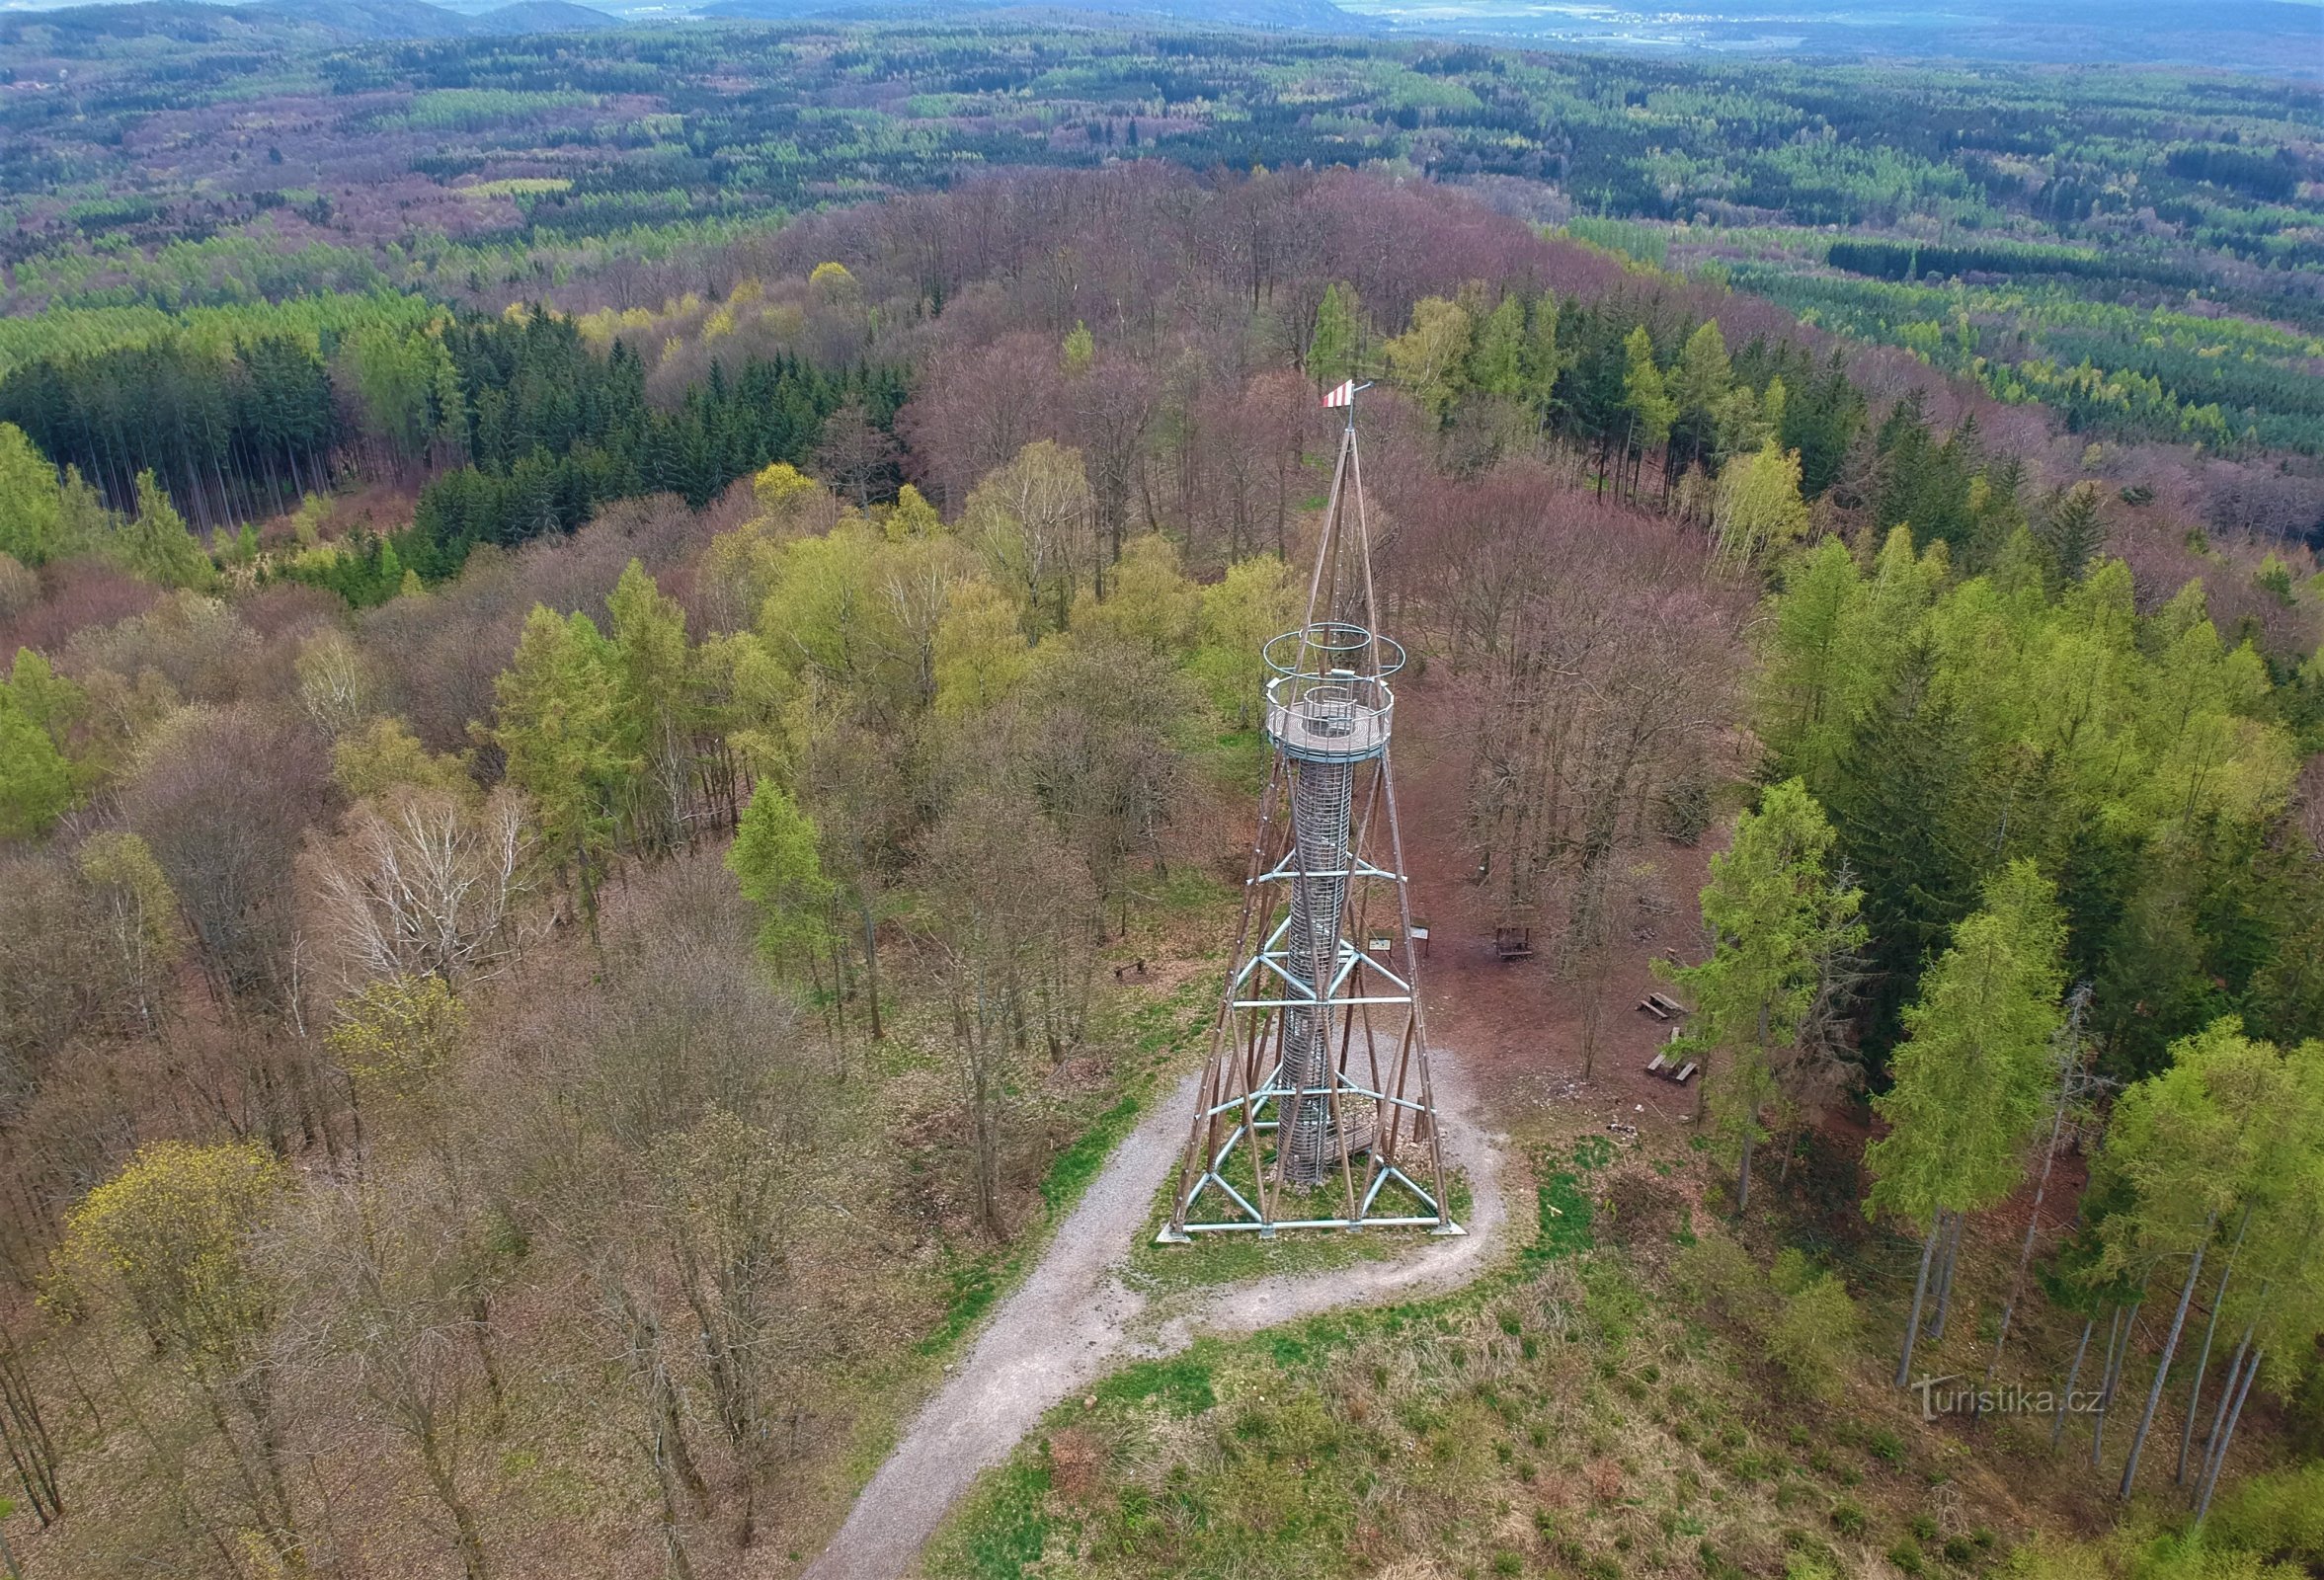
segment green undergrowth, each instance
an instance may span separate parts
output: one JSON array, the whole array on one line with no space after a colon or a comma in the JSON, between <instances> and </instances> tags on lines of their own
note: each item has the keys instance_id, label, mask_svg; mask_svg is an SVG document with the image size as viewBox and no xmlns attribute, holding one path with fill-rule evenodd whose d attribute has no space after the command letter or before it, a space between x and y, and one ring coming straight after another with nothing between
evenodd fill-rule
<instances>
[{"instance_id":1,"label":"green undergrowth","mask_svg":"<svg viewBox=\"0 0 2324 1580\"><path fill-rule=\"evenodd\" d=\"M1996 1464L1971 1473L1973 1449L1945 1432L1924 1430L1895 1398L1871 1348L1834 1355L1841 1389L1807 1388L1730 1305L1781 1307L1784 1292L1813 1287L1804 1259L1711 1298L1694 1284L1713 1232L1692 1233L1684 1164L1588 1137L1541 1154L1533 1229L1517 1256L1459 1292L1392 1306L1343 1310L1124 1368L1049 1413L1033 1436L974 1488L922 1557L931 1580L1118 1580L1297 1574L1308 1580L1469 1580L1489 1575L1614 1580L1635 1576L1840 1580L1840 1576L2144 1580L2168 1538L2148 1529L2141 1546L2053 1546L2034 1538L2040 1471ZM2279 1554L2297 1554L2314 1525L2294 1487L2245 1519ZM2152 1579L2274 1580L2272 1570L2151 1569ZM1138 1265L1197 1248L1158 1248Z\"/></svg>"},{"instance_id":2,"label":"green undergrowth","mask_svg":"<svg viewBox=\"0 0 2324 1580\"><path fill-rule=\"evenodd\" d=\"M1611 1261L1591 1270L1591 1181L1613 1157L1604 1142L1586 1142L1567 1156L1544 1158L1541 1230L1515 1266L1442 1298L1321 1315L1238 1340L1203 1339L1178 1356L1129 1366L1052 1412L1007 1465L984 1478L928 1548L922 1568L941 1580L1016 1580L1020 1577L1262 1574L1370 1575L1409 1541L1393 1534L1381 1498L1420 1503L1454 1483L1477 1456L1503 1474L1544 1458L1547 1436L1507 1436L1537 1392L1522 1371L1628 1341L1647 1304ZM1242 1235L1213 1254L1241 1258L1242 1245L1299 1258L1302 1245L1397 1245L1392 1235L1285 1236L1267 1246ZM1211 1250L1204 1244L1153 1248L1145 1266Z\"/></svg>"}]
</instances>

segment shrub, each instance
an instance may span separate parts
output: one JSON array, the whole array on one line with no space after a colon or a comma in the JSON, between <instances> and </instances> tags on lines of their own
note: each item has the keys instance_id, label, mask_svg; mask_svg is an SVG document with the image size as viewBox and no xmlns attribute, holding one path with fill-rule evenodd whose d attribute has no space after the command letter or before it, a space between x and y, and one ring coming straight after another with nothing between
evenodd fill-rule
<instances>
[{"instance_id":1,"label":"shrub","mask_svg":"<svg viewBox=\"0 0 2324 1580\"><path fill-rule=\"evenodd\" d=\"M1745 1297L1758 1298L1762 1288L1760 1274L1740 1244L1723 1235L1705 1233L1675 1259L1673 1272L1680 1291L1699 1303L1739 1307Z\"/></svg>"},{"instance_id":2,"label":"shrub","mask_svg":"<svg viewBox=\"0 0 2324 1580\"><path fill-rule=\"evenodd\" d=\"M1805 1253L1795 1247L1786 1247L1778 1255L1769 1272L1769 1281L1779 1293L1788 1297L1798 1295L1817 1279L1819 1271Z\"/></svg>"},{"instance_id":3,"label":"shrub","mask_svg":"<svg viewBox=\"0 0 2324 1580\"><path fill-rule=\"evenodd\" d=\"M1861 1536L1867 1527L1867 1516L1863 1508L1852 1500L1843 1499L1833 1505L1829 1517L1832 1526L1843 1535L1853 1537Z\"/></svg>"},{"instance_id":4,"label":"shrub","mask_svg":"<svg viewBox=\"0 0 2324 1580\"><path fill-rule=\"evenodd\" d=\"M1858 1337L1859 1315L1842 1283L1830 1273L1819 1273L1789 1295L1770 1334L1772 1346L1796 1387L1808 1396L1825 1400L1838 1394L1844 1366Z\"/></svg>"}]
</instances>

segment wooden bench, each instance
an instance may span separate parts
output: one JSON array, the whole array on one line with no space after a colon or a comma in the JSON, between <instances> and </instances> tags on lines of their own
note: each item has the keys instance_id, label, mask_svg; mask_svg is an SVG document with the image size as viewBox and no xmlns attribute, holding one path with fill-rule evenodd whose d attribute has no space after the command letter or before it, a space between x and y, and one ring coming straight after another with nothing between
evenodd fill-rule
<instances>
[{"instance_id":1,"label":"wooden bench","mask_svg":"<svg viewBox=\"0 0 2324 1580\"><path fill-rule=\"evenodd\" d=\"M1644 1067L1645 1071L1682 1086L1697 1072L1699 1066L1694 1062L1690 1061L1674 1068L1671 1065L1669 1053L1667 1049L1657 1052L1653 1060Z\"/></svg>"}]
</instances>

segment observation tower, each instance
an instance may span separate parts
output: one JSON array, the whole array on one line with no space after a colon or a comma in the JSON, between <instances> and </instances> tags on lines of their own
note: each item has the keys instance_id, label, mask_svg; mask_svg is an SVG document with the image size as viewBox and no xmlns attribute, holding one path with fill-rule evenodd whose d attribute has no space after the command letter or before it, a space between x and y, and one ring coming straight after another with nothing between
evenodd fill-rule
<instances>
[{"instance_id":1,"label":"observation tower","mask_svg":"<svg viewBox=\"0 0 2324 1580\"><path fill-rule=\"evenodd\" d=\"M1389 681L1404 665L1403 649L1380 632L1352 401L1361 387L1348 381L1323 400L1347 411L1302 625L1265 643L1265 729L1272 755L1237 939L1163 1242L1209 1232L1411 1225L1459 1235L1449 1212L1421 1008L1416 993L1416 956L1390 757L1396 699Z\"/></svg>"}]
</instances>

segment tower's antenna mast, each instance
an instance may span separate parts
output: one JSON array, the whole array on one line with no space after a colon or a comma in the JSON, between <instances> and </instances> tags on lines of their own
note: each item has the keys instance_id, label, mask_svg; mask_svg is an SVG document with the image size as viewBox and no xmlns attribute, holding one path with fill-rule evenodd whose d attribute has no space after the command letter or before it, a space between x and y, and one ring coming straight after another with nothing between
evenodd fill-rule
<instances>
[{"instance_id":1,"label":"tower's antenna mast","mask_svg":"<svg viewBox=\"0 0 2324 1580\"><path fill-rule=\"evenodd\" d=\"M1347 411L1302 625L1267 642L1265 716L1271 758L1232 968L1221 1002L1164 1242L1210 1231L1410 1225L1461 1233L1449 1216L1390 754L1395 698L1388 681L1404 664L1402 647L1380 633L1353 403L1363 385L1349 379L1325 394L1323 405Z\"/></svg>"}]
</instances>

